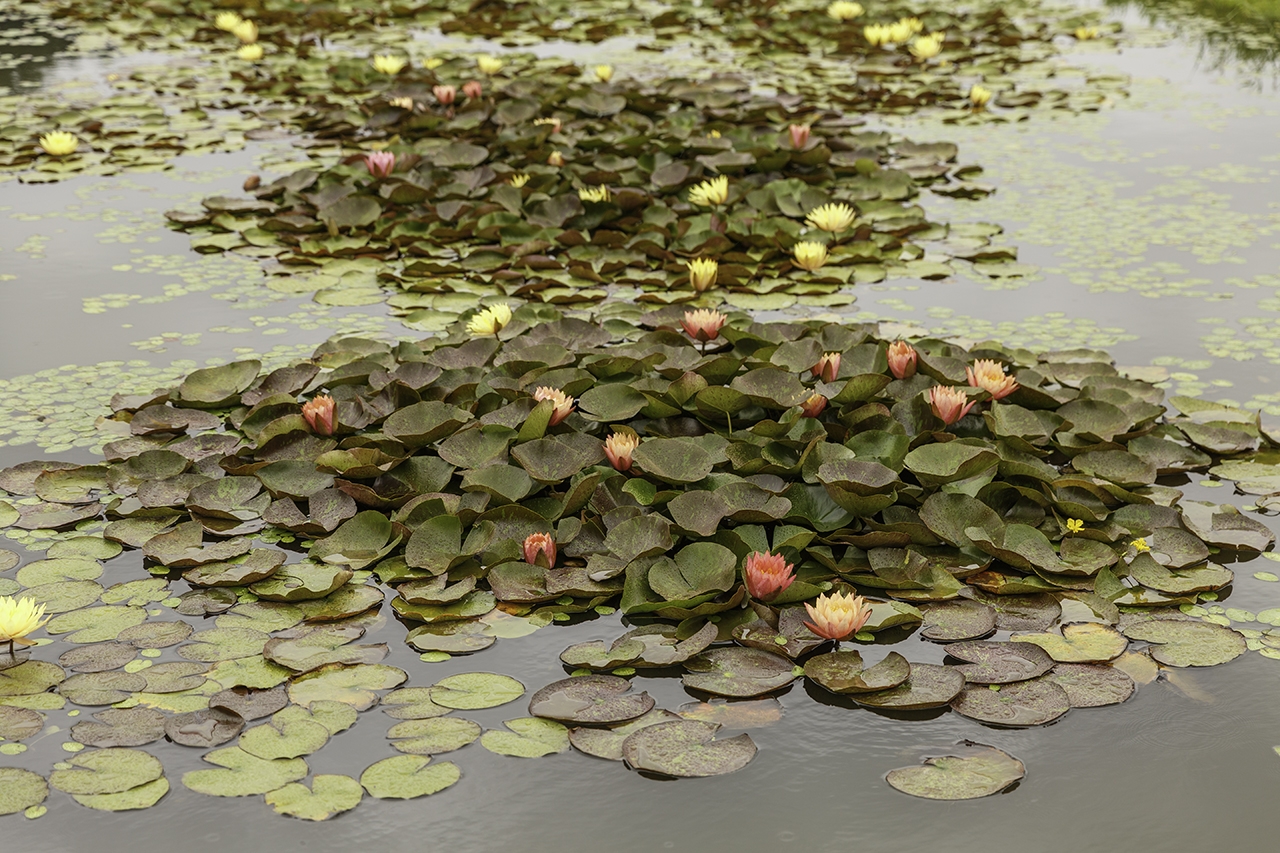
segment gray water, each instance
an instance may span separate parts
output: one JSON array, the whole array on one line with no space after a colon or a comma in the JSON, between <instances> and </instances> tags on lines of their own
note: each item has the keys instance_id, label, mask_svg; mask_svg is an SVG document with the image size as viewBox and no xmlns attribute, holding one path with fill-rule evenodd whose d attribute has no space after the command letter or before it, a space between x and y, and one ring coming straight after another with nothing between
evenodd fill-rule
<instances>
[{"instance_id":1,"label":"gray water","mask_svg":"<svg viewBox=\"0 0 1280 853\"><path fill-rule=\"evenodd\" d=\"M1026 730L998 730L944 711L898 720L844 704L798 683L780 696L785 716L772 726L750 730L761 752L747 769L723 778L663 782L575 752L534 760L498 757L473 744L450 756L463 770L462 782L436 796L400 803L369 799L335 821L313 825L276 816L258 797L229 801L193 794L179 783L182 772L202 766L199 751L156 743L174 790L147 812L105 814L83 809L55 791L44 819L5 818L2 849L38 853L94 849L139 851L344 850L716 851L727 850L1174 851L1273 844L1278 823L1269 800L1280 775L1280 662L1251 653L1224 667L1185 671L1142 687L1126 705L1071 712L1056 725ZM1076 119L1038 114L1024 125L954 128L909 118L896 124L907 136L958 141L965 161L982 163L998 194L979 202L925 201L944 218L1001 222L1024 263L1070 268L1005 291L963 276L944 282L896 282L859 289L858 308L871 315L978 338L991 328L1029 343L1106 346L1123 365L1167 364L1177 389L1278 405L1275 365L1260 347L1234 346L1278 329L1275 287L1237 282L1277 273L1273 160L1280 120L1269 83L1200 61L1195 44L1177 41L1162 47L1073 53L1070 61L1133 74L1135 94L1099 115ZM159 371L284 345L315 345L334 331L300 296L262 295L254 264L191 254L186 236L165 230L160 213L204 196L236 192L243 177L288 147L286 142L250 142L242 152L178 158L171 172L70 179L53 185L0 184L0 272L14 277L0 282L0 380L104 361L144 360ZM1159 280L1205 279L1193 295L1152 296L1095 288L1117 264L1062 253L1082 243L1072 232L1118 210L1163 239L1195 233L1193 212L1216 203L1239 245L1223 253L1239 262L1199 263L1192 240L1146 247L1129 265ZM604 617L501 642L479 655L426 665L403 643L404 628L390 619L365 640L391 644L387 663L407 669L412 687L454 672L487 670L515 675L532 690L565 675L556 655L569 644L618 635L618 617ZM917 800L890 789L883 776L968 738L1003 749L1027 764L1026 779L1004 795L959 804ZM349 773L395 753L385 739L386 719L375 709L310 761L313 773ZM1274 564L1257 557L1239 565L1229 605L1255 611L1280 604L1280 587L1251 577ZM180 275L139 273L140 258L167 255L206 273L210 288L155 302ZM99 77L126 61L57 56L40 65L41 85ZM406 333L377 306L327 312L353 326ZM65 755L55 734L5 763L44 769ZM692 700L676 678L636 680L668 709ZM88 460L84 449L44 454L32 443L0 447L0 466L40 456ZM467 715L488 728L525 713L523 701ZM113 581L144 574L136 551L107 564ZM898 649L913 661L940 660L941 648L917 639ZM130 293L123 306L86 314L84 300ZM1229 500L1228 490L1184 485L1190 499ZM48 722L66 727L75 721L53 711ZM1226 344L1204 340L1221 326Z\"/></svg>"}]
</instances>

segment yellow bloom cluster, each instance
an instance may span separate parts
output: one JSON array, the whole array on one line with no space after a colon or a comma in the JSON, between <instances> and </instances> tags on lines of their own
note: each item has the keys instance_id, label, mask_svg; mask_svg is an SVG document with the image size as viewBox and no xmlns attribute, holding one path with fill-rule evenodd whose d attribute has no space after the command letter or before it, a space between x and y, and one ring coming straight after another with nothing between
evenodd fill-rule
<instances>
[{"instance_id":1,"label":"yellow bloom cluster","mask_svg":"<svg viewBox=\"0 0 1280 853\"><path fill-rule=\"evenodd\" d=\"M827 7L826 14L833 19L839 21L847 21L861 16L864 12L863 6L859 3L848 0L836 0Z\"/></svg>"},{"instance_id":2,"label":"yellow bloom cluster","mask_svg":"<svg viewBox=\"0 0 1280 853\"><path fill-rule=\"evenodd\" d=\"M48 154L54 156L66 156L75 152L79 143L78 138L72 133L65 131L53 131L42 135L39 139L39 146Z\"/></svg>"},{"instance_id":3,"label":"yellow bloom cluster","mask_svg":"<svg viewBox=\"0 0 1280 853\"><path fill-rule=\"evenodd\" d=\"M923 32L923 24L917 17L910 17L901 19L891 24L872 24L864 27L864 36L871 46L890 46L907 42L912 36Z\"/></svg>"},{"instance_id":4,"label":"yellow bloom cluster","mask_svg":"<svg viewBox=\"0 0 1280 853\"><path fill-rule=\"evenodd\" d=\"M612 66L605 64L595 66L594 71L596 78L601 82L608 83L612 78L614 72Z\"/></svg>"},{"instance_id":5,"label":"yellow bloom cluster","mask_svg":"<svg viewBox=\"0 0 1280 853\"><path fill-rule=\"evenodd\" d=\"M940 54L945 37L945 33L939 32L935 32L916 38L909 48L911 54L922 61L934 58Z\"/></svg>"},{"instance_id":6,"label":"yellow bloom cluster","mask_svg":"<svg viewBox=\"0 0 1280 853\"><path fill-rule=\"evenodd\" d=\"M527 173L517 173L511 175L509 179L510 185L516 188L521 188L525 186L530 179L530 175Z\"/></svg>"},{"instance_id":7,"label":"yellow bloom cluster","mask_svg":"<svg viewBox=\"0 0 1280 853\"><path fill-rule=\"evenodd\" d=\"M603 203L609 201L610 195L607 186L602 185L595 187L585 187L579 188L578 193L580 199L585 202Z\"/></svg>"},{"instance_id":8,"label":"yellow bloom cluster","mask_svg":"<svg viewBox=\"0 0 1280 853\"><path fill-rule=\"evenodd\" d=\"M718 272L718 262L713 259L699 258L688 262L690 282L694 290L702 293L716 283Z\"/></svg>"},{"instance_id":9,"label":"yellow bloom cluster","mask_svg":"<svg viewBox=\"0 0 1280 853\"><path fill-rule=\"evenodd\" d=\"M972 106L976 109L984 109L994 95L992 91L978 84L973 84L968 94L968 98Z\"/></svg>"}]
</instances>

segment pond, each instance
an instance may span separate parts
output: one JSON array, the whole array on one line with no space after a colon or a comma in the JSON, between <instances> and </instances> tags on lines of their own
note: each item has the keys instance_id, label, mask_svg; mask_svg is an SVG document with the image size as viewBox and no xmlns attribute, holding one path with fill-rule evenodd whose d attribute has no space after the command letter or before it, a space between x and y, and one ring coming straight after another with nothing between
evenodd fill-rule
<instances>
[{"instance_id":1,"label":"pond","mask_svg":"<svg viewBox=\"0 0 1280 853\"><path fill-rule=\"evenodd\" d=\"M1 14L0 289L0 547L0 593L45 601L53 618L23 662L0 673L0 825L15 850L342 847L571 850L843 849L1074 850L1105 845L1156 850L1271 841L1274 826L1259 797L1280 773L1280 570L1274 547L1280 405L1280 278L1276 265L1274 51L1260 29L1227 32L1195 4L968 3L959 8L789 3L424 4L259 2L235 8L262 28L236 31L226 4L172 0L102 17L99 1L28 0ZM835 648L862 654L856 665L801 625L801 601L848 588L879 603ZM589 710L631 703L608 722L720 722L715 749L574 727ZM746 555L771 548L797 564L797 580L776 598L751 588ZM1008 393L964 376L972 357L1004 361L1022 386ZM966 388L977 408L960 420L927 403L934 383ZM686 308L721 309L730 319L720 336L680 331ZM641 431L633 471L607 460L598 438ZM531 397L539 375L577 396L574 415ZM875 51L863 23L925 22ZM78 134L74 155L43 154L36 137L57 128ZM915 706L871 707L906 677L910 661ZM299 402L325 389L337 399L335 428ZM693 288L688 260L719 258L707 290ZM396 172L379 178L357 152L395 152ZM857 221L826 223L814 208L849 201ZM885 352L902 338L919 348L906 374ZM560 544L540 557L518 543L546 531ZM808 367L830 348L845 354L830 377ZM613 644L632 627L648 625L662 638ZM824 261L810 265L793 244L817 239ZM406 69L376 71L372 56L408 58ZM828 407L804 418L800 406L817 390Z\"/></svg>"}]
</instances>

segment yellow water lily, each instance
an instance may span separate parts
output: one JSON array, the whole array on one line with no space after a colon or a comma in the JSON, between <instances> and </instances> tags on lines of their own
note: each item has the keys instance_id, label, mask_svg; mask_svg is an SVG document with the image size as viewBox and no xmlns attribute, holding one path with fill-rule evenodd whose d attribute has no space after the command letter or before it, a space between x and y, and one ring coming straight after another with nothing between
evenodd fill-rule
<instances>
[{"instance_id":1,"label":"yellow water lily","mask_svg":"<svg viewBox=\"0 0 1280 853\"><path fill-rule=\"evenodd\" d=\"M14 654L14 644L33 645L26 637L44 625L49 620L44 617L46 607L42 604L36 605L32 598L15 598L11 596L0 596L0 642L8 642L10 655Z\"/></svg>"},{"instance_id":2,"label":"yellow water lily","mask_svg":"<svg viewBox=\"0 0 1280 853\"><path fill-rule=\"evenodd\" d=\"M940 54L945 34L940 32L935 32L924 36L917 37L909 48L911 54L922 61L934 58Z\"/></svg>"},{"instance_id":3,"label":"yellow water lily","mask_svg":"<svg viewBox=\"0 0 1280 853\"><path fill-rule=\"evenodd\" d=\"M258 28L255 22L251 20L243 20L230 31L240 40L246 44L252 44L257 42L259 33Z\"/></svg>"},{"instance_id":4,"label":"yellow water lily","mask_svg":"<svg viewBox=\"0 0 1280 853\"><path fill-rule=\"evenodd\" d=\"M434 70L440 67L445 63L444 59L436 57L426 59L423 63L423 67L427 70Z\"/></svg>"},{"instance_id":5,"label":"yellow water lily","mask_svg":"<svg viewBox=\"0 0 1280 853\"><path fill-rule=\"evenodd\" d=\"M813 209L806 217L806 222L811 226L818 229L834 233L838 233L848 229L856 219L856 212L850 205L843 203L829 203Z\"/></svg>"},{"instance_id":6,"label":"yellow water lily","mask_svg":"<svg viewBox=\"0 0 1280 853\"><path fill-rule=\"evenodd\" d=\"M848 0L836 0L826 8L826 14L833 19L839 21L847 21L861 16L864 12L863 6L859 3Z\"/></svg>"},{"instance_id":7,"label":"yellow water lily","mask_svg":"<svg viewBox=\"0 0 1280 853\"><path fill-rule=\"evenodd\" d=\"M702 292L708 289L717 282L718 270L718 262L713 259L699 258L688 262L690 283L695 291Z\"/></svg>"},{"instance_id":8,"label":"yellow water lily","mask_svg":"<svg viewBox=\"0 0 1280 853\"><path fill-rule=\"evenodd\" d=\"M1139 553L1151 551L1151 547L1145 539L1140 537L1132 540L1129 544L1132 547Z\"/></svg>"},{"instance_id":9,"label":"yellow water lily","mask_svg":"<svg viewBox=\"0 0 1280 853\"><path fill-rule=\"evenodd\" d=\"M803 241L795 244L792 251L795 265L811 272L816 271L826 264L828 256L827 247L822 243L814 241Z\"/></svg>"},{"instance_id":10,"label":"yellow water lily","mask_svg":"<svg viewBox=\"0 0 1280 853\"><path fill-rule=\"evenodd\" d=\"M612 78L614 71L611 65L602 64L594 67L594 73L597 79L601 82L608 83Z\"/></svg>"},{"instance_id":11,"label":"yellow water lily","mask_svg":"<svg viewBox=\"0 0 1280 853\"><path fill-rule=\"evenodd\" d=\"M1081 532L1084 528L1084 523L1082 519L1069 518L1066 522L1066 528L1069 533L1076 534Z\"/></svg>"},{"instance_id":12,"label":"yellow water lily","mask_svg":"<svg viewBox=\"0 0 1280 853\"><path fill-rule=\"evenodd\" d=\"M477 67L484 74L492 76L500 71L504 65L503 61L492 56L487 55L477 58Z\"/></svg>"},{"instance_id":13,"label":"yellow water lily","mask_svg":"<svg viewBox=\"0 0 1280 853\"><path fill-rule=\"evenodd\" d=\"M467 331L474 336L489 335L495 335L510 323L512 316L512 309L505 303L500 303L484 309L480 311L471 318L467 326Z\"/></svg>"},{"instance_id":14,"label":"yellow water lily","mask_svg":"<svg viewBox=\"0 0 1280 853\"><path fill-rule=\"evenodd\" d=\"M607 186L602 185L595 187L585 187L579 188L578 193L580 199L585 202L603 203L609 201L610 195Z\"/></svg>"},{"instance_id":15,"label":"yellow water lily","mask_svg":"<svg viewBox=\"0 0 1280 853\"><path fill-rule=\"evenodd\" d=\"M401 97L396 97L389 100L389 104L394 107L407 110L413 110L415 105L412 97L408 96Z\"/></svg>"},{"instance_id":16,"label":"yellow water lily","mask_svg":"<svg viewBox=\"0 0 1280 853\"><path fill-rule=\"evenodd\" d=\"M39 139L39 145L46 153L55 156L66 156L76 151L79 141L75 135L66 131L53 131L42 135Z\"/></svg>"},{"instance_id":17,"label":"yellow water lily","mask_svg":"<svg viewBox=\"0 0 1280 853\"><path fill-rule=\"evenodd\" d=\"M251 62L256 62L262 59L264 55L264 50L261 44L254 43L242 45L237 51L237 55L240 59Z\"/></svg>"},{"instance_id":18,"label":"yellow water lily","mask_svg":"<svg viewBox=\"0 0 1280 853\"><path fill-rule=\"evenodd\" d=\"M973 84L970 89L968 94L968 98L972 106L976 109L984 109L994 95L992 91L978 84Z\"/></svg>"},{"instance_id":19,"label":"yellow water lily","mask_svg":"<svg viewBox=\"0 0 1280 853\"><path fill-rule=\"evenodd\" d=\"M511 175L508 180L510 185L516 188L521 188L525 186L530 179L530 175L527 173L517 173Z\"/></svg>"},{"instance_id":20,"label":"yellow water lily","mask_svg":"<svg viewBox=\"0 0 1280 853\"><path fill-rule=\"evenodd\" d=\"M387 54L375 55L372 60L373 67L377 72L388 76L397 74L406 67L408 63L406 59L399 56Z\"/></svg>"},{"instance_id":21,"label":"yellow water lily","mask_svg":"<svg viewBox=\"0 0 1280 853\"><path fill-rule=\"evenodd\" d=\"M712 206L722 204L728 199L728 178L725 174L702 182L690 189L688 199L690 203L701 206Z\"/></svg>"},{"instance_id":22,"label":"yellow water lily","mask_svg":"<svg viewBox=\"0 0 1280 853\"><path fill-rule=\"evenodd\" d=\"M1078 28L1074 32L1074 37L1080 41L1097 39L1101 36L1101 32L1099 28L1095 26L1083 26Z\"/></svg>"},{"instance_id":23,"label":"yellow water lily","mask_svg":"<svg viewBox=\"0 0 1280 853\"><path fill-rule=\"evenodd\" d=\"M240 15L232 11L225 11L218 14L214 20L214 24L217 29L228 32L232 32L243 20Z\"/></svg>"},{"instance_id":24,"label":"yellow water lily","mask_svg":"<svg viewBox=\"0 0 1280 853\"><path fill-rule=\"evenodd\" d=\"M890 43L890 29L887 25L879 24L871 24L865 26L863 31L864 37L870 46L875 47L882 46Z\"/></svg>"}]
</instances>

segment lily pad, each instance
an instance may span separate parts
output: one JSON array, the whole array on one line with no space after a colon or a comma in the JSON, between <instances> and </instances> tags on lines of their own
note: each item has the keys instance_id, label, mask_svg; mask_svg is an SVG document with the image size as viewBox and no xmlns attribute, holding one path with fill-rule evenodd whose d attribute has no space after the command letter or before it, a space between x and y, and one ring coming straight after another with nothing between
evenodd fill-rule
<instances>
[{"instance_id":1,"label":"lily pad","mask_svg":"<svg viewBox=\"0 0 1280 853\"><path fill-rule=\"evenodd\" d=\"M927 758L922 765L895 769L887 774L886 781L897 790L918 797L937 800L964 800L981 798L1002 792L1025 777L1025 767L1021 761L998 749L965 740L949 754Z\"/></svg>"},{"instance_id":2,"label":"lily pad","mask_svg":"<svg viewBox=\"0 0 1280 853\"><path fill-rule=\"evenodd\" d=\"M1066 693L1072 708L1098 707L1121 703L1128 700L1134 693L1136 686L1133 679L1123 671L1112 666L1101 666L1088 664L1060 663L1043 678L1058 684Z\"/></svg>"},{"instance_id":3,"label":"lily pad","mask_svg":"<svg viewBox=\"0 0 1280 853\"><path fill-rule=\"evenodd\" d=\"M442 707L460 710L475 710L500 706L517 699L525 693L524 685L512 677L499 674L478 672L452 675L441 679L432 689L431 700Z\"/></svg>"},{"instance_id":4,"label":"lily pad","mask_svg":"<svg viewBox=\"0 0 1280 853\"><path fill-rule=\"evenodd\" d=\"M976 684L1007 684L1035 678L1049 671L1055 662L1050 655L1036 645L986 641L973 641L953 644L947 647L947 654L966 662L954 668L969 682Z\"/></svg>"},{"instance_id":5,"label":"lily pad","mask_svg":"<svg viewBox=\"0 0 1280 853\"><path fill-rule=\"evenodd\" d=\"M141 746L158 740L165 735L165 715L157 710L139 707L126 709L111 709L94 714L94 721L83 721L75 724L71 729L72 737L77 741L91 747L132 747Z\"/></svg>"},{"instance_id":6,"label":"lily pad","mask_svg":"<svg viewBox=\"0 0 1280 853\"><path fill-rule=\"evenodd\" d=\"M950 704L958 714L992 725L1011 727L1023 727L1041 725L1054 721L1068 711L1071 706L1066 691L1055 682L1044 679L1035 679L1011 684L998 685L998 689L979 684L968 686Z\"/></svg>"},{"instance_id":7,"label":"lily pad","mask_svg":"<svg viewBox=\"0 0 1280 853\"><path fill-rule=\"evenodd\" d=\"M10 767L0 768L0 815L15 814L40 805L48 796L49 786L44 777L28 770Z\"/></svg>"},{"instance_id":8,"label":"lily pad","mask_svg":"<svg viewBox=\"0 0 1280 853\"><path fill-rule=\"evenodd\" d=\"M654 708L649 712L634 720L612 728L581 727L570 729L569 734L571 745L578 750L592 756L614 761L623 761L622 746L627 737L643 728L666 722L677 722L681 720L680 716L664 709Z\"/></svg>"},{"instance_id":9,"label":"lily pad","mask_svg":"<svg viewBox=\"0 0 1280 853\"><path fill-rule=\"evenodd\" d=\"M259 758L237 747L228 747L205 754L203 760L220 768L189 771L183 775L182 782L187 788L206 795L228 797L248 796L264 794L305 778L308 772L307 762L300 758L271 760Z\"/></svg>"},{"instance_id":10,"label":"lily pad","mask_svg":"<svg viewBox=\"0 0 1280 853\"><path fill-rule=\"evenodd\" d=\"M148 753L136 749L110 748L83 752L66 759L67 769L55 769L49 780L50 786L65 793L77 795L114 794L126 791L159 779L163 774L163 767L158 759Z\"/></svg>"},{"instance_id":11,"label":"lily pad","mask_svg":"<svg viewBox=\"0 0 1280 853\"><path fill-rule=\"evenodd\" d=\"M937 642L950 642L979 639L995 632L997 614L995 609L977 601L959 600L923 604L920 608L925 617L921 634L924 638Z\"/></svg>"},{"instance_id":12,"label":"lily pad","mask_svg":"<svg viewBox=\"0 0 1280 853\"><path fill-rule=\"evenodd\" d=\"M886 690L869 693L851 694L854 701L863 706L893 711L918 711L947 706L965 687L965 677L957 668L924 664L912 664L909 677L899 686Z\"/></svg>"},{"instance_id":13,"label":"lily pad","mask_svg":"<svg viewBox=\"0 0 1280 853\"><path fill-rule=\"evenodd\" d=\"M538 717L582 725L614 726L639 718L654 708L654 700L646 693L630 693L631 684L625 679L609 675L590 675L557 681L534 694L529 705L529 713Z\"/></svg>"},{"instance_id":14,"label":"lily pad","mask_svg":"<svg viewBox=\"0 0 1280 853\"><path fill-rule=\"evenodd\" d=\"M482 727L473 721L452 717L429 718L405 720L392 726L387 735L393 741L392 745L400 752L415 755L432 755L453 751L474 742L481 736Z\"/></svg>"},{"instance_id":15,"label":"lily pad","mask_svg":"<svg viewBox=\"0 0 1280 853\"><path fill-rule=\"evenodd\" d=\"M524 758L535 758L566 751L569 747L568 730L558 722L534 717L507 720L504 724L510 731L491 730L484 733L480 740L482 746L491 752L501 755Z\"/></svg>"},{"instance_id":16,"label":"lily pad","mask_svg":"<svg viewBox=\"0 0 1280 853\"><path fill-rule=\"evenodd\" d=\"M751 697L763 695L789 685L797 676L794 665L785 657L756 649L746 648L713 648L685 662L686 673L681 678L687 688L715 695L731 697Z\"/></svg>"},{"instance_id":17,"label":"lily pad","mask_svg":"<svg viewBox=\"0 0 1280 853\"><path fill-rule=\"evenodd\" d=\"M716 724L690 720L682 720L677 722L666 722L643 728L629 736L622 744L623 758L632 769L678 778L693 778L722 775L740 770L754 759L757 749L749 735L743 734L723 740L716 740L714 736L720 727Z\"/></svg>"},{"instance_id":18,"label":"lily pad","mask_svg":"<svg viewBox=\"0 0 1280 853\"><path fill-rule=\"evenodd\" d=\"M378 761L366 769L360 777L360 783L370 796L381 799L411 799L436 793L455 784L461 775L457 766L451 762L443 762L432 764L430 756L401 755Z\"/></svg>"},{"instance_id":19,"label":"lily pad","mask_svg":"<svg viewBox=\"0 0 1280 853\"><path fill-rule=\"evenodd\" d=\"M906 659L896 652L891 652L882 660L873 666L865 667L860 652L853 650L831 652L811 658L804 664L804 675L832 693L840 694L869 693L889 690L905 683L910 676L912 669Z\"/></svg>"},{"instance_id":20,"label":"lily pad","mask_svg":"<svg viewBox=\"0 0 1280 853\"><path fill-rule=\"evenodd\" d=\"M1159 663L1172 667L1213 666L1229 662L1243 654L1246 649L1245 637L1230 628L1205 622L1157 619L1128 625L1123 630L1124 635L1132 639L1151 643L1150 655Z\"/></svg>"},{"instance_id":21,"label":"lily pad","mask_svg":"<svg viewBox=\"0 0 1280 853\"><path fill-rule=\"evenodd\" d=\"M1011 638L1014 642L1030 643L1040 647L1058 663L1099 663L1113 660L1126 650L1128 642L1120 632L1109 626L1095 623L1073 623L1062 626L1062 635L1049 633L1016 635Z\"/></svg>"},{"instance_id":22,"label":"lily pad","mask_svg":"<svg viewBox=\"0 0 1280 853\"><path fill-rule=\"evenodd\" d=\"M181 745L203 748L218 746L235 738L243 731L245 720L238 714L224 708L211 707L169 717L164 724L164 734L172 741Z\"/></svg>"},{"instance_id":23,"label":"lily pad","mask_svg":"<svg viewBox=\"0 0 1280 853\"><path fill-rule=\"evenodd\" d=\"M314 821L326 820L338 814L356 808L363 798L364 790L360 782L348 776L327 774L314 776L310 789L303 783L291 783L265 795L266 802L279 814Z\"/></svg>"}]
</instances>

